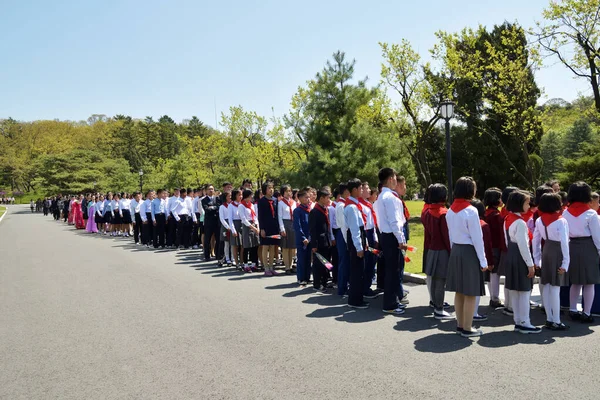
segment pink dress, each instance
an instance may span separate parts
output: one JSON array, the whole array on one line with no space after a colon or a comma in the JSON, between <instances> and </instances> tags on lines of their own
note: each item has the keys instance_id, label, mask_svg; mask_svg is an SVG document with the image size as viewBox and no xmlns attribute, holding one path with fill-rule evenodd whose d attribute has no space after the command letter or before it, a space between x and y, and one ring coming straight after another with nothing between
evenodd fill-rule
<instances>
[{"instance_id":1,"label":"pink dress","mask_svg":"<svg viewBox=\"0 0 600 400\"><path fill-rule=\"evenodd\" d=\"M95 220L95 205L92 205L88 207L88 218L87 222L86 231L92 233L97 233L98 231L97 226Z\"/></svg>"},{"instance_id":2,"label":"pink dress","mask_svg":"<svg viewBox=\"0 0 600 400\"><path fill-rule=\"evenodd\" d=\"M76 229L84 229L85 227L81 205L78 201L74 201L72 205L72 211Z\"/></svg>"}]
</instances>

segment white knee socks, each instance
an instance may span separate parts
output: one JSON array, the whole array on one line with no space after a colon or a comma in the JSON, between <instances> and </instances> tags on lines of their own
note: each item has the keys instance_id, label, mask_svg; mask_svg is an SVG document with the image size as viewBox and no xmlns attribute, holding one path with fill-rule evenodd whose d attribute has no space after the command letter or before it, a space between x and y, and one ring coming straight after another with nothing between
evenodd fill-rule
<instances>
[{"instance_id":1,"label":"white knee socks","mask_svg":"<svg viewBox=\"0 0 600 400\"><path fill-rule=\"evenodd\" d=\"M500 276L496 273L490 273L490 280L488 283L488 288L490 295L491 300L496 301L500 300L499 299L500 280Z\"/></svg>"},{"instance_id":2,"label":"white knee socks","mask_svg":"<svg viewBox=\"0 0 600 400\"><path fill-rule=\"evenodd\" d=\"M572 284L570 290L570 311L572 312L576 312L578 311L577 306L579 298L579 296L583 287L583 285L578 285Z\"/></svg>"},{"instance_id":3,"label":"white knee socks","mask_svg":"<svg viewBox=\"0 0 600 400\"><path fill-rule=\"evenodd\" d=\"M554 286L547 284L543 286L544 306L545 308L547 321L553 322L559 324L561 323L560 318L560 286Z\"/></svg>"},{"instance_id":4,"label":"white knee socks","mask_svg":"<svg viewBox=\"0 0 600 400\"><path fill-rule=\"evenodd\" d=\"M595 295L595 287L592 283L591 285L584 285L583 288L584 310L585 314L590 315L591 315L591 310Z\"/></svg>"},{"instance_id":5,"label":"white knee socks","mask_svg":"<svg viewBox=\"0 0 600 400\"><path fill-rule=\"evenodd\" d=\"M530 310L530 292L524 292L511 290L510 293L511 304L513 309L515 325L518 325L526 327L532 327L530 320L529 314Z\"/></svg>"}]
</instances>

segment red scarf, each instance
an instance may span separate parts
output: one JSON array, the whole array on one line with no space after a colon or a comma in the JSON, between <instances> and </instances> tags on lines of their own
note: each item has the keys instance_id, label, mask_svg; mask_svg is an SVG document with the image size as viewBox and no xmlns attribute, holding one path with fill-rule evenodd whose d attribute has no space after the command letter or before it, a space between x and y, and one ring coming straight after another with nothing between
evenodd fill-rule
<instances>
[{"instance_id":1,"label":"red scarf","mask_svg":"<svg viewBox=\"0 0 600 400\"><path fill-rule=\"evenodd\" d=\"M543 224L547 227L554 222L563 217L560 213L561 212L549 213L545 213L538 211L538 215L539 214Z\"/></svg>"},{"instance_id":2,"label":"red scarf","mask_svg":"<svg viewBox=\"0 0 600 400\"><path fill-rule=\"evenodd\" d=\"M275 213L273 204L273 200L267 198L267 200L269 203L270 208L272 215L273 219L275 217Z\"/></svg>"},{"instance_id":3,"label":"red scarf","mask_svg":"<svg viewBox=\"0 0 600 400\"><path fill-rule=\"evenodd\" d=\"M491 215L494 214L499 213L498 209L495 207L488 207L485 212L485 216L486 218Z\"/></svg>"},{"instance_id":4,"label":"red scarf","mask_svg":"<svg viewBox=\"0 0 600 400\"><path fill-rule=\"evenodd\" d=\"M371 214L373 218L375 228L376 227L378 226L377 221L377 217L375 213L373 204L372 204L368 201L362 198L359 198L359 202L371 210Z\"/></svg>"},{"instance_id":5,"label":"red scarf","mask_svg":"<svg viewBox=\"0 0 600 400\"><path fill-rule=\"evenodd\" d=\"M328 228L329 230L330 223L328 209L323 207L318 203L315 204L315 209L323 214L326 218Z\"/></svg>"},{"instance_id":6,"label":"red scarf","mask_svg":"<svg viewBox=\"0 0 600 400\"><path fill-rule=\"evenodd\" d=\"M523 218L526 222L530 220L533 216L534 212L533 212L530 207L529 211L525 213L524 212L522 216Z\"/></svg>"},{"instance_id":7,"label":"red scarf","mask_svg":"<svg viewBox=\"0 0 600 400\"><path fill-rule=\"evenodd\" d=\"M282 202L288 206L290 215L290 219L293 220L293 216L292 205L294 202L292 199L290 204L286 198L282 198Z\"/></svg>"},{"instance_id":8,"label":"red scarf","mask_svg":"<svg viewBox=\"0 0 600 400\"><path fill-rule=\"evenodd\" d=\"M233 201L232 204L233 206L238 207L240 204L235 201Z\"/></svg>"},{"instance_id":9,"label":"red scarf","mask_svg":"<svg viewBox=\"0 0 600 400\"><path fill-rule=\"evenodd\" d=\"M249 201L242 201L241 204L251 211L251 217L252 221L254 221L256 217L256 214L253 207L252 203Z\"/></svg>"},{"instance_id":10,"label":"red scarf","mask_svg":"<svg viewBox=\"0 0 600 400\"><path fill-rule=\"evenodd\" d=\"M227 202L223 204L227 209L229 205L229 202L228 204Z\"/></svg>"},{"instance_id":11,"label":"red scarf","mask_svg":"<svg viewBox=\"0 0 600 400\"><path fill-rule=\"evenodd\" d=\"M578 217L586 211L591 209L588 203L577 202L569 205L567 209L571 215L575 216L573 217Z\"/></svg>"},{"instance_id":12,"label":"red scarf","mask_svg":"<svg viewBox=\"0 0 600 400\"><path fill-rule=\"evenodd\" d=\"M355 203L355 202L351 200L351 197L348 197L345 202L345 204L346 206L351 205L355 205L358 209L360 212L362 217L363 223L364 228L366 229L366 217L364 213L363 212L360 202Z\"/></svg>"},{"instance_id":13,"label":"red scarf","mask_svg":"<svg viewBox=\"0 0 600 400\"><path fill-rule=\"evenodd\" d=\"M407 223L410 218L410 214L407 207L405 202L404 201L396 192L392 190L392 194L400 200L403 206L403 212L406 222L407 220Z\"/></svg>"},{"instance_id":14,"label":"red scarf","mask_svg":"<svg viewBox=\"0 0 600 400\"><path fill-rule=\"evenodd\" d=\"M446 214L448 210L445 206L444 204L439 203L437 204L431 204L429 208L429 212L432 216L436 218L440 218L441 216Z\"/></svg>"},{"instance_id":15,"label":"red scarf","mask_svg":"<svg viewBox=\"0 0 600 400\"><path fill-rule=\"evenodd\" d=\"M507 231L513 223L520 219L521 220L525 221L523 217L512 212L509 212L505 220L506 228Z\"/></svg>"},{"instance_id":16,"label":"red scarf","mask_svg":"<svg viewBox=\"0 0 600 400\"><path fill-rule=\"evenodd\" d=\"M470 200L462 199L455 199L452 205L451 206L451 210L455 213L457 213L463 210L471 205Z\"/></svg>"},{"instance_id":17,"label":"red scarf","mask_svg":"<svg viewBox=\"0 0 600 400\"><path fill-rule=\"evenodd\" d=\"M310 210L309 205L305 205L300 203L298 206L298 208L299 208L308 214L309 212L310 214Z\"/></svg>"},{"instance_id":18,"label":"red scarf","mask_svg":"<svg viewBox=\"0 0 600 400\"><path fill-rule=\"evenodd\" d=\"M507 207L503 207L501 211L500 212L501 217L504 219L506 218L509 213L507 209L505 208Z\"/></svg>"}]
</instances>

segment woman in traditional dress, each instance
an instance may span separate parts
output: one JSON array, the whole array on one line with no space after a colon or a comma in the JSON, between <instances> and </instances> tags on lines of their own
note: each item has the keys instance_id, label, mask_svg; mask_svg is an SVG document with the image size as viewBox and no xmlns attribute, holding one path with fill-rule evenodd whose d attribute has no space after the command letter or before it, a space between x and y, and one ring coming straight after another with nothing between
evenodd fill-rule
<instances>
[{"instance_id":1,"label":"woman in traditional dress","mask_svg":"<svg viewBox=\"0 0 600 400\"><path fill-rule=\"evenodd\" d=\"M88 216L86 228L86 231L92 233L98 233L98 230L95 219L96 215L96 195L92 196L91 200L88 204Z\"/></svg>"},{"instance_id":2,"label":"woman in traditional dress","mask_svg":"<svg viewBox=\"0 0 600 400\"><path fill-rule=\"evenodd\" d=\"M85 227L81 205L82 204L83 196L78 197L80 198L74 200L72 206L72 211L75 225L76 229L84 229Z\"/></svg>"}]
</instances>

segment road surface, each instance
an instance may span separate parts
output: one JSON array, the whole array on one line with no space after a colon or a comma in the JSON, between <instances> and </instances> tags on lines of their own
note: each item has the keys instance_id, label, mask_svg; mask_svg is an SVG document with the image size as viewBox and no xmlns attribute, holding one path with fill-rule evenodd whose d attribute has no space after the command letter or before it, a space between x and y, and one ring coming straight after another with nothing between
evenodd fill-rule
<instances>
[{"instance_id":1,"label":"road surface","mask_svg":"<svg viewBox=\"0 0 600 400\"><path fill-rule=\"evenodd\" d=\"M201 262L199 251L158 252L133 246L129 240L90 235L15 205L0 225L0 399L347 399L442 398L446 399L517 398L598 398L600 336L596 325L574 324L568 333L546 333L527 336L512 332L512 320L496 311L482 326L485 336L472 340L454 335L455 322L437 322L430 316L426 287L411 286L410 306L404 317L382 316L381 299L373 300L371 310L350 311L337 296L317 294L310 289L299 289L291 276L265 278L258 274L245 275ZM533 323L543 324L543 314L533 310Z\"/></svg>"}]
</instances>

